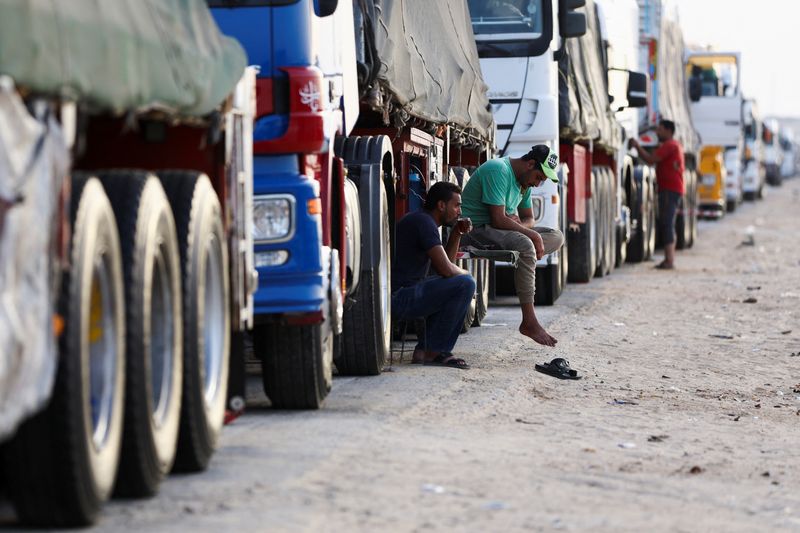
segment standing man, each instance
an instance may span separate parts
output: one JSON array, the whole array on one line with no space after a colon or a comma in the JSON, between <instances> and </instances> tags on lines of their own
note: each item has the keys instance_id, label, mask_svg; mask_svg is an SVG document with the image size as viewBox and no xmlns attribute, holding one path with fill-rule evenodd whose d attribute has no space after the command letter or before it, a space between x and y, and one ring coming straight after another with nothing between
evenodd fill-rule
<instances>
[{"instance_id":1,"label":"standing man","mask_svg":"<svg viewBox=\"0 0 800 533\"><path fill-rule=\"evenodd\" d=\"M468 182L463 193L464 215L472 220L475 228L468 238L476 247L496 247L520 252L519 262L515 272L515 285L523 317L518 331L541 345L553 347L558 341L546 332L537 319L534 308L535 272L537 259L560 248L564 242L564 235L557 229L535 227L531 201L531 187L540 186L547 179L558 182L556 171L559 157L545 145L535 145L529 153L519 158L501 158L488 161L478 168Z\"/></svg>"},{"instance_id":2,"label":"standing man","mask_svg":"<svg viewBox=\"0 0 800 533\"><path fill-rule=\"evenodd\" d=\"M411 362L464 369L470 366L462 359L454 356L452 351L464 323L468 307L475 292L475 282L469 273L454 264L462 235L472 230L468 220L458 220L461 214L461 189L455 184L447 182L437 182L428 191L423 209L405 215L396 226L396 244L392 275L392 313L394 318L405 320L424 317L427 321L424 333L418 332L418 342ZM442 245L439 227L458 222L450 233L446 247ZM426 278L431 265L436 275Z\"/></svg>"},{"instance_id":3,"label":"standing man","mask_svg":"<svg viewBox=\"0 0 800 533\"><path fill-rule=\"evenodd\" d=\"M655 151L651 152L641 147L637 139L631 139L630 145L638 150L639 156L649 164L656 164L656 172L658 188L659 216L659 222L664 245L665 259L655 267L668 270L674 269L676 242L675 224L678 209L685 191L684 182L684 172L685 168L683 148L678 141L674 139L675 123L669 120L661 120L656 129L657 136L661 144Z\"/></svg>"}]
</instances>

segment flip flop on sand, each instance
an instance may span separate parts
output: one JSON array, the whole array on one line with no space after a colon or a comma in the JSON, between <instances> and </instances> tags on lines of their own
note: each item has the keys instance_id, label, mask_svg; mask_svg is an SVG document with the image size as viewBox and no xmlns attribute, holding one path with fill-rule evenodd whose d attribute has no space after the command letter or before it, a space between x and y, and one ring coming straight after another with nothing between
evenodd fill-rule
<instances>
[{"instance_id":1,"label":"flip flop on sand","mask_svg":"<svg viewBox=\"0 0 800 533\"><path fill-rule=\"evenodd\" d=\"M441 352L430 361L423 362L425 366L437 366L455 368L465 370L469 369L470 367L467 362L463 359L455 357L452 353L445 352Z\"/></svg>"},{"instance_id":2,"label":"flip flop on sand","mask_svg":"<svg viewBox=\"0 0 800 533\"><path fill-rule=\"evenodd\" d=\"M576 370L571 368L568 361L562 358L554 358L550 363L535 364L535 370L539 372L559 379L574 380L581 379Z\"/></svg>"}]
</instances>

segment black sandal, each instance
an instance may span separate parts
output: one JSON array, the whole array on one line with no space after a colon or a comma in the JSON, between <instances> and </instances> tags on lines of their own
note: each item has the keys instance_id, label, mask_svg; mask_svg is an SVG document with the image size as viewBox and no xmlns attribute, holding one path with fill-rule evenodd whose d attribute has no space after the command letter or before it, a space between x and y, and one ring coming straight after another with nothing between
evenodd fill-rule
<instances>
[{"instance_id":1,"label":"black sandal","mask_svg":"<svg viewBox=\"0 0 800 533\"><path fill-rule=\"evenodd\" d=\"M437 366L455 368L465 370L470 368L469 364L464 359L455 357L452 353L446 352L440 352L433 360L424 362L424 366Z\"/></svg>"},{"instance_id":2,"label":"black sandal","mask_svg":"<svg viewBox=\"0 0 800 533\"><path fill-rule=\"evenodd\" d=\"M555 358L550 363L536 364L534 369L539 372L559 379L574 380L581 379L577 371L571 368L568 361L562 358Z\"/></svg>"}]
</instances>

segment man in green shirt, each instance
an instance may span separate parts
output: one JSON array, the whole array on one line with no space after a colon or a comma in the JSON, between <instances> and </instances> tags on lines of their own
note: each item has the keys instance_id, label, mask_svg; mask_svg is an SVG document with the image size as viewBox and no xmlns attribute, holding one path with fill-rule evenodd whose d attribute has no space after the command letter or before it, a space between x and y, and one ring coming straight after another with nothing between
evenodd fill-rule
<instances>
[{"instance_id":1,"label":"man in green shirt","mask_svg":"<svg viewBox=\"0 0 800 533\"><path fill-rule=\"evenodd\" d=\"M541 186L548 178L557 183L558 155L545 145L535 145L529 153L519 158L505 158L490 160L480 166L470 178L462 193L462 215L471 219L474 229L469 235L469 243L477 247L492 247L520 252L519 262L515 272L515 285L522 312L522 321L519 327L520 333L545 346L555 346L557 340L546 332L535 316L534 302L536 260L561 248L564 242L564 235L558 229L535 227L531 203L531 187Z\"/></svg>"}]
</instances>

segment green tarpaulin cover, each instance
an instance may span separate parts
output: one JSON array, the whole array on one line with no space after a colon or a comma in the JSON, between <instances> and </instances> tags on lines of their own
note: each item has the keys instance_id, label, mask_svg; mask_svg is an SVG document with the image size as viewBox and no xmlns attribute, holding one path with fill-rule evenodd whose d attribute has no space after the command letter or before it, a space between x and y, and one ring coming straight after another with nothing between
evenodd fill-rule
<instances>
[{"instance_id":1,"label":"green tarpaulin cover","mask_svg":"<svg viewBox=\"0 0 800 533\"><path fill-rule=\"evenodd\" d=\"M203 0L0 0L0 74L10 75L19 86L37 93L62 96L91 104L95 109L114 112L161 110L183 116L203 116L215 109L233 89L246 67L246 55L237 41L221 35Z\"/></svg>"}]
</instances>

